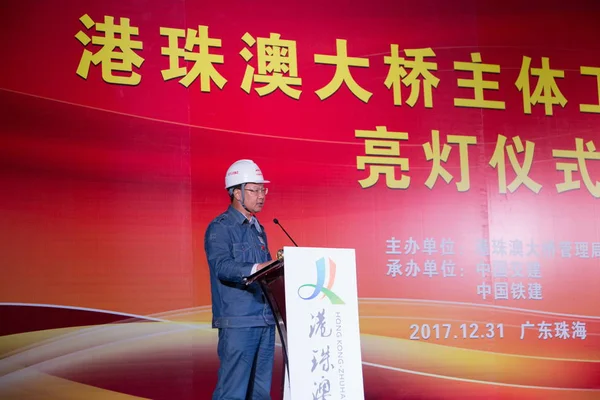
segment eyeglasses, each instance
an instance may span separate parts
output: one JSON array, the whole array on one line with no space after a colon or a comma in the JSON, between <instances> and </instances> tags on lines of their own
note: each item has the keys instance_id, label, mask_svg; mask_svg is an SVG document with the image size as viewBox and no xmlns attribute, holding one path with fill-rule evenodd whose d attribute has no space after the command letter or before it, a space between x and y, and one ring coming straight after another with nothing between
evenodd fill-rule
<instances>
[{"instance_id":1,"label":"eyeglasses","mask_svg":"<svg viewBox=\"0 0 600 400\"><path fill-rule=\"evenodd\" d=\"M253 189L245 188L245 190L250 192L255 196L259 194L266 195L268 194L268 188Z\"/></svg>"}]
</instances>

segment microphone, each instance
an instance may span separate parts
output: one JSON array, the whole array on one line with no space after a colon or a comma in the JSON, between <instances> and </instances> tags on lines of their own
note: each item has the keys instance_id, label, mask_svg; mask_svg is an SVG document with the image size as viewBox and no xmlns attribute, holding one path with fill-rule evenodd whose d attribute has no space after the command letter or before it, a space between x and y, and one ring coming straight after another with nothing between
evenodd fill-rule
<instances>
[{"instance_id":1,"label":"microphone","mask_svg":"<svg viewBox=\"0 0 600 400\"><path fill-rule=\"evenodd\" d=\"M280 227L285 234L291 241L297 248L298 246L291 236L288 233L279 222L277 218L274 218L273 221L276 224Z\"/></svg>"}]
</instances>

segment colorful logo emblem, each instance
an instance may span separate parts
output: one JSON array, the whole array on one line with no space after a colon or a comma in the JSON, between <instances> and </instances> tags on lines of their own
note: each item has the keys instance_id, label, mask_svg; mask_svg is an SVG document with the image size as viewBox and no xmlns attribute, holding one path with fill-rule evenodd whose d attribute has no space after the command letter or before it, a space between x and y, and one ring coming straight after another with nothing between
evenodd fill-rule
<instances>
[{"instance_id":1,"label":"colorful logo emblem","mask_svg":"<svg viewBox=\"0 0 600 400\"><path fill-rule=\"evenodd\" d=\"M304 284L298 288L298 295L305 300L311 300L315 298L320 294L322 294L321 299L327 297L332 304L344 304L343 300L331 290L334 284L336 276L336 265L329 257L326 262L325 258L321 258L316 261L317 279L316 284ZM303 296L302 292L306 293L305 288L312 288L313 290L311 294L307 296Z\"/></svg>"}]
</instances>

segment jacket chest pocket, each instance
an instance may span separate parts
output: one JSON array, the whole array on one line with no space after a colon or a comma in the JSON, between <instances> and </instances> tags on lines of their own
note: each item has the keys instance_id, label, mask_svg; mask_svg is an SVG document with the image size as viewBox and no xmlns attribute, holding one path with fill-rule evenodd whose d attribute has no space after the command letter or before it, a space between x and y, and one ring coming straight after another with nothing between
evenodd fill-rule
<instances>
[{"instance_id":1,"label":"jacket chest pocket","mask_svg":"<svg viewBox=\"0 0 600 400\"><path fill-rule=\"evenodd\" d=\"M250 261L249 258L251 255L251 247L249 243L247 242L242 242L238 243L233 243L233 255L235 260L239 262L246 262Z\"/></svg>"}]
</instances>

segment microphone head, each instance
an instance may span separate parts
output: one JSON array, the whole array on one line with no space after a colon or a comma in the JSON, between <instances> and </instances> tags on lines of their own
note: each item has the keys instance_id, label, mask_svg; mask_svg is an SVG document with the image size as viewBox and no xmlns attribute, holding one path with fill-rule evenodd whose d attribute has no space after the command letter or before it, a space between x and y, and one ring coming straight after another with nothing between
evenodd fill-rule
<instances>
[{"instance_id":1,"label":"microphone head","mask_svg":"<svg viewBox=\"0 0 600 400\"><path fill-rule=\"evenodd\" d=\"M279 224L279 222L277 218L274 218L273 221L275 224Z\"/></svg>"}]
</instances>

